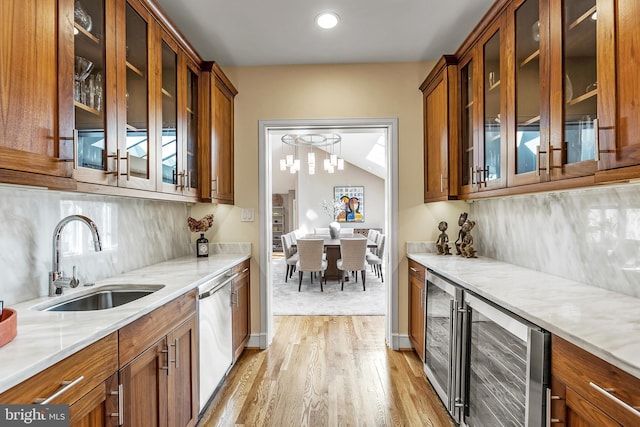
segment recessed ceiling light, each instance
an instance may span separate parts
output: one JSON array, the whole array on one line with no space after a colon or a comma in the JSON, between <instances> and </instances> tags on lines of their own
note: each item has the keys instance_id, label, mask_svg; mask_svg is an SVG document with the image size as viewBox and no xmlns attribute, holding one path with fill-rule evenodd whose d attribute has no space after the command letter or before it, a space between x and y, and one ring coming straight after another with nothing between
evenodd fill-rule
<instances>
[{"instance_id":1,"label":"recessed ceiling light","mask_svg":"<svg viewBox=\"0 0 640 427\"><path fill-rule=\"evenodd\" d=\"M339 16L332 12L325 12L320 14L315 18L316 24L320 27L324 29L330 29L334 27L338 24L339 20Z\"/></svg>"}]
</instances>

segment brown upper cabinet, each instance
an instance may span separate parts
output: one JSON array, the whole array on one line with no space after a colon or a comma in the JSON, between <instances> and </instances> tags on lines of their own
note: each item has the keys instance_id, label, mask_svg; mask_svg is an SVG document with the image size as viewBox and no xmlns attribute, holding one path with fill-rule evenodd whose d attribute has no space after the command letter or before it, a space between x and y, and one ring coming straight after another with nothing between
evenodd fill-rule
<instances>
[{"instance_id":1,"label":"brown upper cabinet","mask_svg":"<svg viewBox=\"0 0 640 427\"><path fill-rule=\"evenodd\" d=\"M423 93L424 131L424 202L455 199L458 193L458 134L457 87L457 61L455 57L450 55L445 55L434 68L420 88Z\"/></svg>"},{"instance_id":2,"label":"brown upper cabinet","mask_svg":"<svg viewBox=\"0 0 640 427\"><path fill-rule=\"evenodd\" d=\"M509 66L506 38L506 18L502 14L482 35L478 41L461 59L459 65L461 150L460 157L461 183L460 194L465 195L506 187L507 182L507 86Z\"/></svg>"},{"instance_id":3,"label":"brown upper cabinet","mask_svg":"<svg viewBox=\"0 0 640 427\"><path fill-rule=\"evenodd\" d=\"M74 189L75 185L72 179L73 159L73 125L67 100L59 96L57 75L73 72L71 63L58 63L58 56L65 56L66 42L73 37L72 31L58 33L58 27L66 21L73 22L73 7L66 13L58 13L59 2L54 0L26 0L22 1L3 1L0 5L0 43L0 61L4 69L0 76L0 136L0 180L4 182L49 186L62 189ZM66 86L70 92L72 88L70 81Z\"/></svg>"},{"instance_id":4,"label":"brown upper cabinet","mask_svg":"<svg viewBox=\"0 0 640 427\"><path fill-rule=\"evenodd\" d=\"M640 4L632 0L498 0L457 52L458 70L459 151L449 156L449 163L455 161L459 170L459 198L473 198L578 187L602 182L621 181L640 177L640 142L632 136L640 133L640 88L635 70L640 66L640 56L634 50L640 42ZM425 188L432 188L441 172L432 166L425 169ZM436 134L443 124L427 129L427 106L425 102L425 135ZM431 152L425 136L425 152ZM425 196L425 201L439 200Z\"/></svg>"},{"instance_id":5,"label":"brown upper cabinet","mask_svg":"<svg viewBox=\"0 0 640 427\"><path fill-rule=\"evenodd\" d=\"M216 63L206 62L203 67L203 90L206 94L209 101L205 106L207 111L202 113L204 136L203 134L204 147L210 147L209 156L205 155L204 160L209 167L203 165L202 172L208 174L208 178L203 176L202 199L224 204L234 204L234 97L238 93L231 82Z\"/></svg>"},{"instance_id":6,"label":"brown upper cabinet","mask_svg":"<svg viewBox=\"0 0 640 427\"><path fill-rule=\"evenodd\" d=\"M0 182L46 186L52 188L98 193L188 201L200 200L233 203L233 99L237 91L217 65L203 74L202 60L152 0L51 0L19 2L15 1L2 2L0 20L1 27L16 30L2 32L0 58L8 71L0 76L2 87L11 89L0 93Z\"/></svg>"}]
</instances>

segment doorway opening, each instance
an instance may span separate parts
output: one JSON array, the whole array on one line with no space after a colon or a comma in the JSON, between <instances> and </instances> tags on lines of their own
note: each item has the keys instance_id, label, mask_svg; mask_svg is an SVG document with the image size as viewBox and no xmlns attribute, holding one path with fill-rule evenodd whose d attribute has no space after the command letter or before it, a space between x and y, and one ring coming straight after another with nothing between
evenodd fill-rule
<instances>
[{"instance_id":1,"label":"doorway opening","mask_svg":"<svg viewBox=\"0 0 640 427\"><path fill-rule=\"evenodd\" d=\"M260 348L268 348L274 334L273 317L272 259L274 251L273 202L274 174L291 173L287 171L280 171L279 158L286 156L282 142L282 136L296 134L322 134L333 133L345 135L362 133L382 136L383 142L378 149L378 162L382 162L384 199L382 204L384 213L381 227L386 235L384 290L384 304L386 309L385 334L387 344L393 349L398 349L398 302L397 215L398 209L397 118L376 118L370 119L271 120L259 121L259 166L260 258L260 295L261 307ZM312 202L310 195L313 191L305 192L304 201L298 200L290 204L294 217L292 226L306 232L320 221L329 221L317 219L321 201L328 198L326 191ZM332 146L328 149L313 148L317 162L316 173L325 173L322 169L323 160L336 151L336 147ZM342 158L350 156L349 151L355 151L354 163L362 162L369 154L363 148L353 150L343 144L340 148ZM294 188L293 197L303 199L301 188ZM293 154L300 160L302 153L294 149ZM345 174L345 187L353 184ZM365 204L363 228L367 227ZM311 202L316 204L313 208L309 208ZM356 223L348 225L356 229ZM356 167L362 167L366 162Z\"/></svg>"}]
</instances>

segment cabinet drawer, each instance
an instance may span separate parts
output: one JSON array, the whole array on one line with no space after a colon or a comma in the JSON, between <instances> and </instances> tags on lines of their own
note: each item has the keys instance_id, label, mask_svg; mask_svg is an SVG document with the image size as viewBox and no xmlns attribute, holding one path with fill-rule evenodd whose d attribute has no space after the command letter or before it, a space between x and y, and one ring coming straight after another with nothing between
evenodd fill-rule
<instances>
[{"instance_id":1,"label":"cabinet drawer","mask_svg":"<svg viewBox=\"0 0 640 427\"><path fill-rule=\"evenodd\" d=\"M414 277L420 280L420 281L424 281L425 277L426 267L425 267L419 263L410 259L408 261L409 272L410 276Z\"/></svg>"},{"instance_id":2,"label":"cabinet drawer","mask_svg":"<svg viewBox=\"0 0 640 427\"><path fill-rule=\"evenodd\" d=\"M158 308L137 320L125 326L119 330L119 358L120 366L124 366L139 354L163 337L177 325L182 323L190 316L196 312L196 304L197 290L195 289Z\"/></svg>"},{"instance_id":3,"label":"cabinet drawer","mask_svg":"<svg viewBox=\"0 0 640 427\"><path fill-rule=\"evenodd\" d=\"M558 379L622 425L640 425L640 417L624 406L623 402L632 407L640 407L640 380L579 347L572 344L554 335L552 341L552 375Z\"/></svg>"},{"instance_id":4,"label":"cabinet drawer","mask_svg":"<svg viewBox=\"0 0 640 427\"><path fill-rule=\"evenodd\" d=\"M0 401L4 404L28 404L35 403L36 399L47 398L64 388L63 382L74 381L83 376L83 378L71 386L49 403L56 404L72 404L103 382L118 369L117 333L113 333L108 336L83 349L21 383L0 395Z\"/></svg>"},{"instance_id":5,"label":"cabinet drawer","mask_svg":"<svg viewBox=\"0 0 640 427\"><path fill-rule=\"evenodd\" d=\"M250 260L245 260L245 261L235 266L234 266L232 271L234 274L236 273L240 274L236 280L241 279L246 276L250 274Z\"/></svg>"}]
</instances>

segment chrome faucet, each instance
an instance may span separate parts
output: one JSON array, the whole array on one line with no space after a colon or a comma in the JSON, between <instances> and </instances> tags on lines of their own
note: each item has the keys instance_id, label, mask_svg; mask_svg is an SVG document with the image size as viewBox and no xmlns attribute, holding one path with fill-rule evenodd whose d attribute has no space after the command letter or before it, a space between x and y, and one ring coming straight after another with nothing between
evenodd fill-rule
<instances>
[{"instance_id":1,"label":"chrome faucet","mask_svg":"<svg viewBox=\"0 0 640 427\"><path fill-rule=\"evenodd\" d=\"M53 242L52 271L49 275L49 296L62 295L64 287L70 287L74 288L79 285L79 281L76 276L76 266L73 267L73 277L65 277L64 272L59 271L61 232L69 222L75 221L79 221L87 225L91 231L93 238L95 252L102 251L101 241L96 224L88 217L80 215L71 215L62 219L55 227L53 235Z\"/></svg>"}]
</instances>

